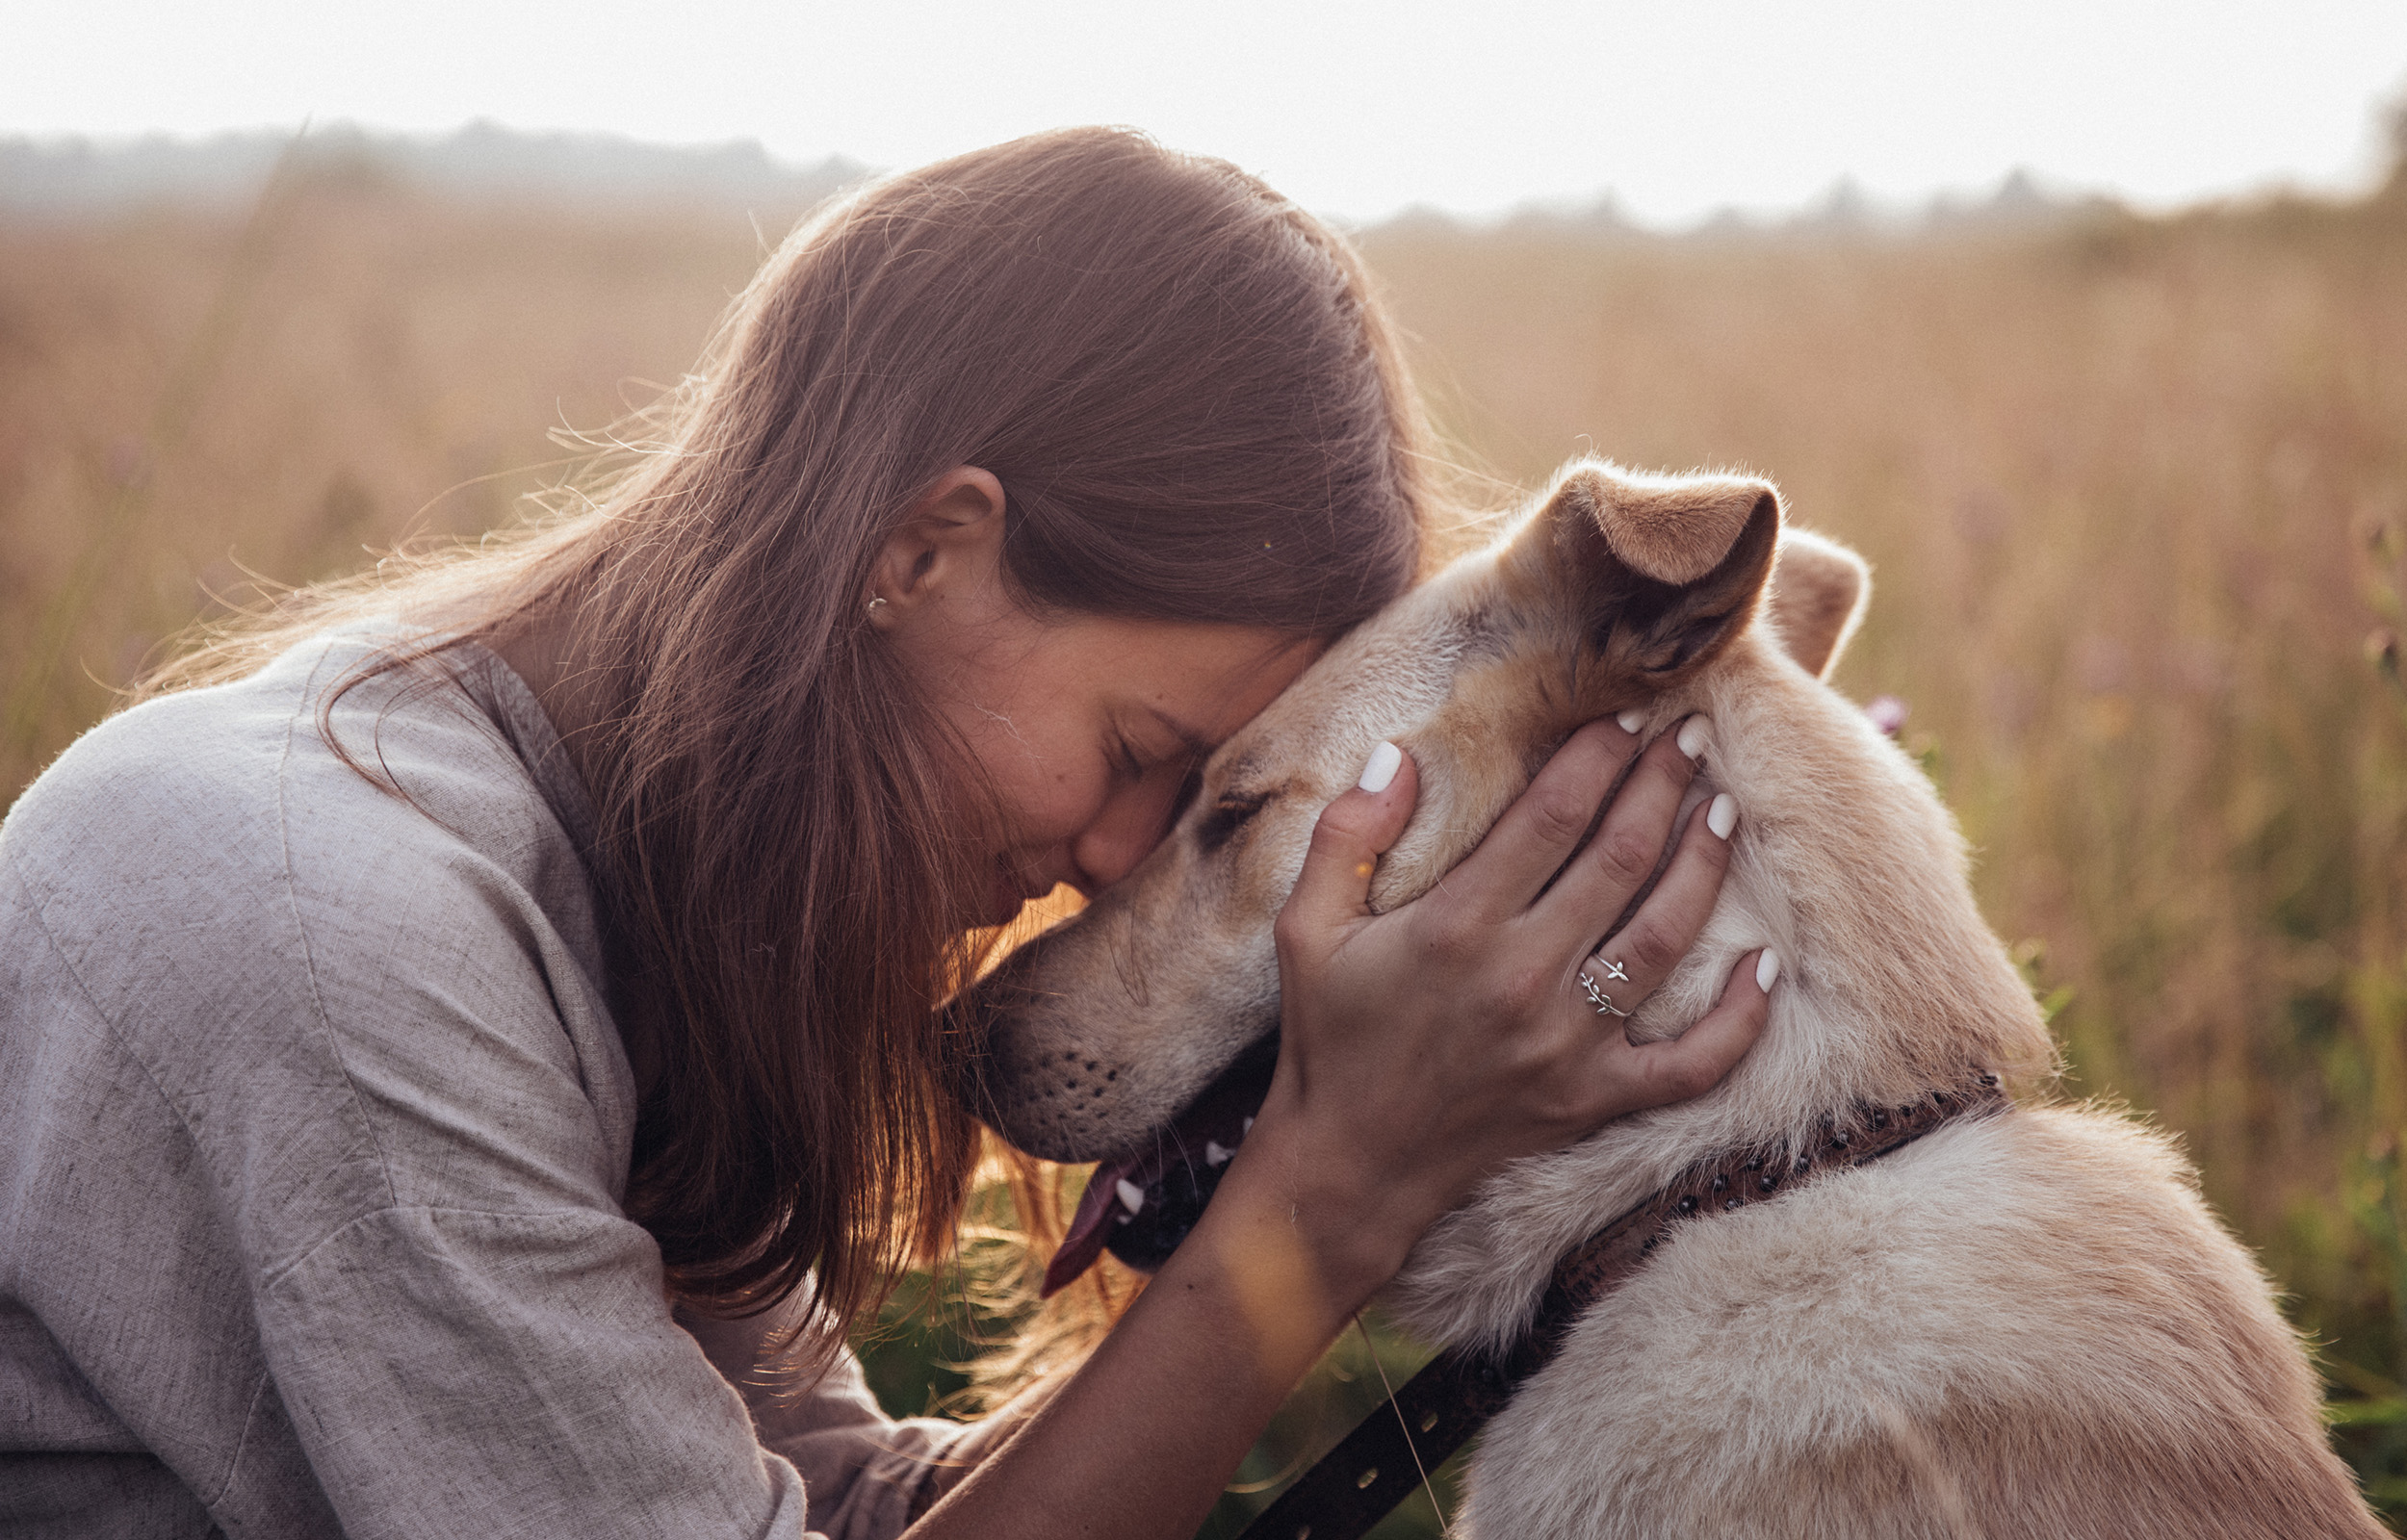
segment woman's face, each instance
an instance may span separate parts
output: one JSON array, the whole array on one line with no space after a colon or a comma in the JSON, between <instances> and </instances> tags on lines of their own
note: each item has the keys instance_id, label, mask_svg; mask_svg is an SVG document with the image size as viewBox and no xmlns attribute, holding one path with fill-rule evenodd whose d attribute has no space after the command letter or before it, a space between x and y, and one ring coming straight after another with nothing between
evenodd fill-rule
<instances>
[{"instance_id":1,"label":"woman's face","mask_svg":"<svg viewBox=\"0 0 2407 1540\"><path fill-rule=\"evenodd\" d=\"M1040 617L1020 603L1003 570L1005 495L995 475L966 465L947 473L921 498L881 552L867 616L911 679L915 694L946 719L998 800L1003 826L977 923L1005 924L1024 902L1066 883L1089 895L1132 870L1167 833L1190 772L1308 666L1324 644L1269 629L1079 615Z\"/></svg>"},{"instance_id":2,"label":"woman's face","mask_svg":"<svg viewBox=\"0 0 2407 1540\"><path fill-rule=\"evenodd\" d=\"M988 614L903 642L900 650L923 699L945 716L997 796L1006 826L978 922L999 925L1062 882L1089 895L1132 870L1167 833L1189 777L1210 752L1271 701L1319 654L1321 644L1269 629L1082 616L1048 621L1007 602Z\"/></svg>"}]
</instances>

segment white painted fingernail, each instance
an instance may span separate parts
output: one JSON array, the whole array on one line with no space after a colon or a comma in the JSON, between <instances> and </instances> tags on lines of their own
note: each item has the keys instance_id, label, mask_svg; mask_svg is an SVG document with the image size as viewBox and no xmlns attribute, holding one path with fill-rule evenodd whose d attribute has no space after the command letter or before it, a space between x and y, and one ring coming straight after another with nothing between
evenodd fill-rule
<instances>
[{"instance_id":1,"label":"white painted fingernail","mask_svg":"<svg viewBox=\"0 0 2407 1540\"><path fill-rule=\"evenodd\" d=\"M1394 743L1383 741L1374 750L1358 783L1359 788L1369 793L1382 792L1391 783L1403 758L1402 752Z\"/></svg>"},{"instance_id":2,"label":"white painted fingernail","mask_svg":"<svg viewBox=\"0 0 2407 1540\"><path fill-rule=\"evenodd\" d=\"M1646 722L1646 713L1642 709L1633 706L1618 713L1616 719L1618 726L1627 733L1637 734Z\"/></svg>"},{"instance_id":3,"label":"white painted fingernail","mask_svg":"<svg viewBox=\"0 0 2407 1540\"><path fill-rule=\"evenodd\" d=\"M1706 819L1709 830L1715 836L1727 840L1738 819L1738 809L1734 797L1725 792L1716 796L1708 808Z\"/></svg>"},{"instance_id":4,"label":"white painted fingernail","mask_svg":"<svg viewBox=\"0 0 2407 1540\"><path fill-rule=\"evenodd\" d=\"M1684 721L1677 733L1675 743L1680 752L1693 759L1700 759L1710 742L1711 723L1708 717L1695 714Z\"/></svg>"},{"instance_id":5,"label":"white painted fingernail","mask_svg":"<svg viewBox=\"0 0 2407 1540\"><path fill-rule=\"evenodd\" d=\"M1767 948L1761 952L1756 972L1756 980L1759 989L1768 993L1780 973L1781 963L1779 957L1773 949Z\"/></svg>"}]
</instances>

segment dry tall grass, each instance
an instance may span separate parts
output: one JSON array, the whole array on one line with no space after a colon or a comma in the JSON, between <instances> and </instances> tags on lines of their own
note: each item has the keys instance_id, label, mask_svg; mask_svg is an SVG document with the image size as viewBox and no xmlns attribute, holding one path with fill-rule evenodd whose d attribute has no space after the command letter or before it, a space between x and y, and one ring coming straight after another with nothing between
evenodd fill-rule
<instances>
[{"instance_id":1,"label":"dry tall grass","mask_svg":"<svg viewBox=\"0 0 2407 1540\"><path fill-rule=\"evenodd\" d=\"M2407 188L2349 209L2283 204L2152 222L2101 212L2045 227L1657 240L1399 225L1366 239L1465 455L1524 484L1588 449L1643 466L1742 465L1777 478L1801 519L1857 544L1878 567L1876 604L1841 681L1855 694L1897 693L1977 848L1986 908L2058 1002L2075 1093L2127 1099L2186 1135L2213 1197L2292 1294L2294 1316L2324 1342L2344 1440L2394 1512L2407 1505L2407 1181L2399 1151L2407 1081L2407 702L2365 646L2407 584ZM370 181L300 181L242 220L164 214L0 234L0 785L13 791L107 704L145 653L254 573L290 581L332 571L414 529L468 533L501 520L554 450L548 427L600 427L683 368L761 248L740 216L462 207Z\"/></svg>"}]
</instances>

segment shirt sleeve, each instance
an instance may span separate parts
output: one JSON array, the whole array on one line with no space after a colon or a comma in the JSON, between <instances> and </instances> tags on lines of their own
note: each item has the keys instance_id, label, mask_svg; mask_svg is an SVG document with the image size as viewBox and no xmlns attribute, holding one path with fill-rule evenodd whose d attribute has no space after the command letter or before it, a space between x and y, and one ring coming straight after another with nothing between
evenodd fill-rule
<instances>
[{"instance_id":1,"label":"shirt sleeve","mask_svg":"<svg viewBox=\"0 0 2407 1540\"><path fill-rule=\"evenodd\" d=\"M809 1517L813 1530L835 1540L887 1540L908 1527L919 1490L932 1464L945 1460L973 1425L930 1418L892 1421L878 1406L855 1355L842 1350L817 1381L799 1389L769 1345L781 1322L773 1316L723 1322L680 1312L678 1322L698 1340L713 1366L742 1395L762 1445L795 1467L811 1495Z\"/></svg>"},{"instance_id":2,"label":"shirt sleeve","mask_svg":"<svg viewBox=\"0 0 2407 1540\"><path fill-rule=\"evenodd\" d=\"M496 948L456 972L383 976L373 1007L330 989L348 1081L361 1101L394 1199L346 1223L261 1279L255 1307L268 1359L321 1483L352 1540L445 1535L789 1537L812 1531L839 1540L886 1540L903 1530L924 1461L953 1437L950 1424L887 1421L848 1357L819 1385L786 1395L764 1362L764 1322L681 1322L671 1315L656 1243L582 1172L598 1172L578 1059L560 1054L556 1007L566 978L510 977L518 958ZM430 1073L427 1043L462 1043ZM488 913L470 929L480 936L504 930Z\"/></svg>"},{"instance_id":3,"label":"shirt sleeve","mask_svg":"<svg viewBox=\"0 0 2407 1540\"><path fill-rule=\"evenodd\" d=\"M547 1536L798 1536L806 1530L806 1491L795 1468L759 1448L741 1399L672 1321L658 1287L657 1250L640 1227L602 1212L500 1213L398 1207L365 1216L328 1238L259 1290L256 1308L270 1364L316 1474L350 1540L468 1534Z\"/></svg>"}]
</instances>

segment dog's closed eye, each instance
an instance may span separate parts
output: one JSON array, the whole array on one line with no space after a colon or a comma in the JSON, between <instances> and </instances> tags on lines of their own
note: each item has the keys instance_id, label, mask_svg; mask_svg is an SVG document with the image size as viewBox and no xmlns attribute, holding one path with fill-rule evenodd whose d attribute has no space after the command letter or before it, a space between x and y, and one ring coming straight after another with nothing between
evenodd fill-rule
<instances>
[{"instance_id":1,"label":"dog's closed eye","mask_svg":"<svg viewBox=\"0 0 2407 1540\"><path fill-rule=\"evenodd\" d=\"M1197 826L1196 835L1200 849L1208 854L1221 848L1269 802L1269 793L1251 794L1224 793Z\"/></svg>"}]
</instances>

